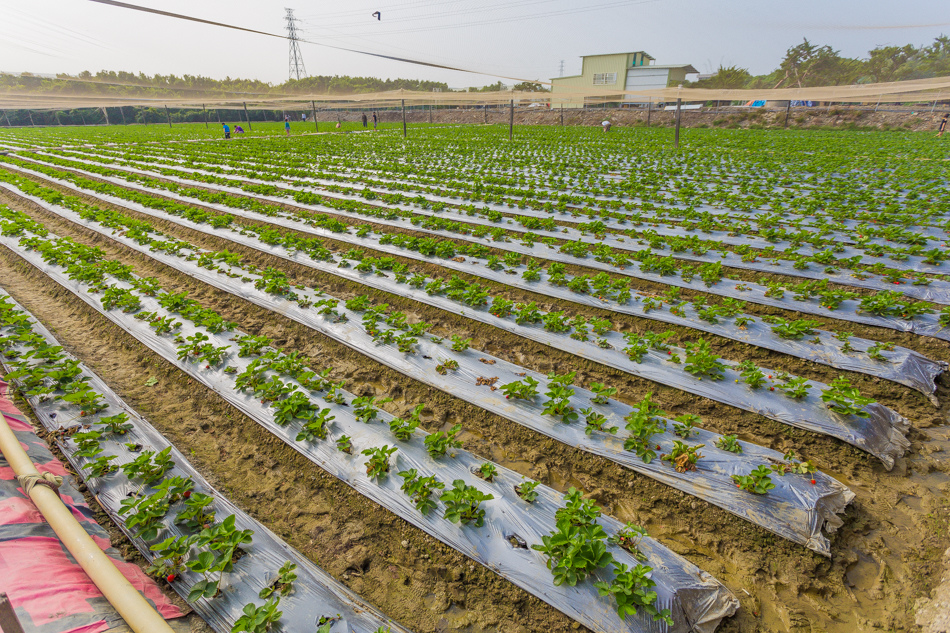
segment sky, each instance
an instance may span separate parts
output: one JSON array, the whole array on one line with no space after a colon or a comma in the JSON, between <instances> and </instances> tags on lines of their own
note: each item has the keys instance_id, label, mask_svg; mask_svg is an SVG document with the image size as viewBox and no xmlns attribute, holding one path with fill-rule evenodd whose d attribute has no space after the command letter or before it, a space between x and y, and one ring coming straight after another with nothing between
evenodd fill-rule
<instances>
[{"instance_id":1,"label":"sky","mask_svg":"<svg viewBox=\"0 0 950 633\"><path fill-rule=\"evenodd\" d=\"M691 64L703 73L734 64L759 75L775 69L788 49L806 37L815 44L829 44L846 56L861 57L877 45L929 44L937 35L950 34L950 2L939 0L888 2L881 0L799 0L793 4L771 0L728 0L716 4L703 0L344 0L312 0L297 5L294 0L130 0L126 2L281 35L286 34L285 7L295 8L306 70L311 75L344 75L441 80L456 88L494 83L500 77L535 80L580 73L582 55L645 50L660 64ZM86 0L0 0L0 72L71 73L102 70L257 79L276 84L288 78L288 41L109 6ZM425 67L332 49L312 42L476 70L476 74Z\"/></svg>"}]
</instances>

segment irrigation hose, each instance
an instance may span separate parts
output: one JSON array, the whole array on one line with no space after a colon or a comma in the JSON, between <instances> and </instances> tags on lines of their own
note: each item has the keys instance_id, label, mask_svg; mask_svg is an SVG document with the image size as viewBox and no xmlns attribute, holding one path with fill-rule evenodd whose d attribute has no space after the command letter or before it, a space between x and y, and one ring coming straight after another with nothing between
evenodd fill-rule
<instances>
[{"instance_id":1,"label":"irrigation hose","mask_svg":"<svg viewBox=\"0 0 950 633\"><path fill-rule=\"evenodd\" d=\"M32 485L28 493L29 497L70 553L97 587L135 633L172 633L172 629L164 619L119 571L76 520L63 503L52 481L42 478L4 418L0 414L0 451L18 477L39 481L41 485Z\"/></svg>"}]
</instances>

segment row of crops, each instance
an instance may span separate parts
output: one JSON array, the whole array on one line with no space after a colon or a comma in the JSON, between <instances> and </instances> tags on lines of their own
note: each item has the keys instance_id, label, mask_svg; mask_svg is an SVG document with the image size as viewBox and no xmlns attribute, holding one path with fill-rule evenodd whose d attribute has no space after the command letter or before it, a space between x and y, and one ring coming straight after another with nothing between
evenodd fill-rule
<instances>
[{"instance_id":1,"label":"row of crops","mask_svg":"<svg viewBox=\"0 0 950 633\"><path fill-rule=\"evenodd\" d=\"M837 556L831 534L845 526L856 491L838 475L852 461L881 476L900 478L919 422L939 418L950 317L950 268L945 241L950 209L945 179L926 162L896 160L885 169L861 169L854 152L880 164L874 144L856 143L844 157L786 147L788 158L762 147L717 145L717 152L671 153L574 130L528 130L515 146L471 128L429 131L409 144L392 136L78 145L7 137L0 165L0 242L9 254L126 333L139 346L195 381L314 465L398 517L594 631L711 631L740 607L733 583L714 577L636 522L620 520L576 487L529 476L524 465L477 456L467 423L432 420L427 403L372 393L335 375L333 367L247 327L148 273L173 270L231 305L249 305L395 372L406 384L422 384L535 437L544 437L687 495L825 559ZM123 453L116 434L134 430L72 377L50 384L29 353L14 374L24 392L44 402L55 396L82 409L83 429L61 423L64 450L98 487L137 490L114 516L144 551L157 552L153 570L233 630L265 630L278 621L279 590L299 566L323 589L319 627L345 626L328 595L351 600L330 576L296 553L255 603L221 591L208 570L231 571L235 551L253 553L255 547L239 540L226 554L202 553L215 522L169 519L169 506L178 501L163 478L171 459L153 429L146 460ZM383 615L351 616L353 630L375 631ZM217 498L188 492L195 512L208 512Z\"/></svg>"}]
</instances>

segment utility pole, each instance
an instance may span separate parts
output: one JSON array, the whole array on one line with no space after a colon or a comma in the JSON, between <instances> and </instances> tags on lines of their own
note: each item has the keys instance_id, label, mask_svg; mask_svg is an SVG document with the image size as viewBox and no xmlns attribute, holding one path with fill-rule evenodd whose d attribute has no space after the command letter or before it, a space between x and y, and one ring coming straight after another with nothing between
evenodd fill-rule
<instances>
[{"instance_id":1,"label":"utility pole","mask_svg":"<svg viewBox=\"0 0 950 633\"><path fill-rule=\"evenodd\" d=\"M679 139L681 116L681 105L682 99L677 97L676 110L675 125L674 148L678 148L679 144Z\"/></svg>"},{"instance_id":2,"label":"utility pole","mask_svg":"<svg viewBox=\"0 0 950 633\"><path fill-rule=\"evenodd\" d=\"M312 99L311 103L312 107L312 111L315 127L315 132L318 132L318 124L316 111L314 102Z\"/></svg>"},{"instance_id":3,"label":"utility pole","mask_svg":"<svg viewBox=\"0 0 950 633\"><path fill-rule=\"evenodd\" d=\"M299 45L298 31L296 25L297 21L293 14L293 9L289 8L285 8L286 13L285 20L287 24L288 39L290 44L289 53L289 79L295 79L299 80L307 77L307 75Z\"/></svg>"},{"instance_id":4,"label":"utility pole","mask_svg":"<svg viewBox=\"0 0 950 633\"><path fill-rule=\"evenodd\" d=\"M513 140L513 120L514 116L513 99L510 102L510 109L509 132L509 140Z\"/></svg>"},{"instance_id":5,"label":"utility pole","mask_svg":"<svg viewBox=\"0 0 950 633\"><path fill-rule=\"evenodd\" d=\"M249 119L249 116L246 104L246 102L243 102L243 104L246 120L248 126L248 130L251 131L252 129L251 123Z\"/></svg>"},{"instance_id":6,"label":"utility pole","mask_svg":"<svg viewBox=\"0 0 950 633\"><path fill-rule=\"evenodd\" d=\"M172 125L172 124L170 120L170 114L167 105L165 105L166 116L168 124L168 125L171 129Z\"/></svg>"}]
</instances>

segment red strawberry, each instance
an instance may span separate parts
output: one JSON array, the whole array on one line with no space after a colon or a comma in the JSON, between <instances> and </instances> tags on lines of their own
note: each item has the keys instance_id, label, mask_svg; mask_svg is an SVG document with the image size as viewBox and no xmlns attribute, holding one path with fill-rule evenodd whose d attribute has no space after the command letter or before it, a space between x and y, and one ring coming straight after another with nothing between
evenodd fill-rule
<instances>
[{"instance_id":1,"label":"red strawberry","mask_svg":"<svg viewBox=\"0 0 950 633\"><path fill-rule=\"evenodd\" d=\"M188 490L183 493L183 497L186 499L190 498L191 494L192 496L192 491Z\"/></svg>"},{"instance_id":2,"label":"red strawberry","mask_svg":"<svg viewBox=\"0 0 950 633\"><path fill-rule=\"evenodd\" d=\"M173 582L176 578L176 575L174 574L169 574L166 578L166 579L169 583Z\"/></svg>"},{"instance_id":3,"label":"red strawberry","mask_svg":"<svg viewBox=\"0 0 950 633\"><path fill-rule=\"evenodd\" d=\"M813 479L809 482L813 485L815 485L817 480Z\"/></svg>"}]
</instances>

